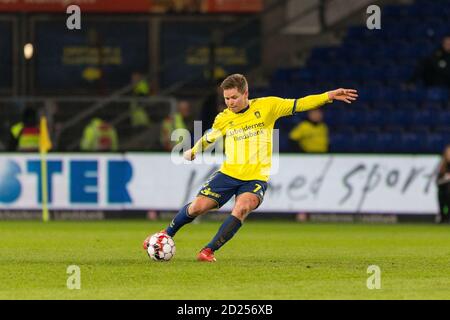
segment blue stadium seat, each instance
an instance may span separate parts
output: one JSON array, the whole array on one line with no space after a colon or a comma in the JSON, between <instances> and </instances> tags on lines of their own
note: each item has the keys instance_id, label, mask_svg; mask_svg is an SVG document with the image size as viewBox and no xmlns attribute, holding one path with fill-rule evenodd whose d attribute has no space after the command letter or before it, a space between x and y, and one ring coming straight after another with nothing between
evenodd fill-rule
<instances>
[{"instance_id":1,"label":"blue stadium seat","mask_svg":"<svg viewBox=\"0 0 450 320\"><path fill-rule=\"evenodd\" d=\"M424 58L432 54L436 47L435 43L428 40L419 40L415 42L418 52L418 57L420 58Z\"/></svg>"},{"instance_id":2,"label":"blue stadium seat","mask_svg":"<svg viewBox=\"0 0 450 320\"><path fill-rule=\"evenodd\" d=\"M401 142L399 147L399 151L402 152L419 152L420 150L420 137L417 133L413 132L405 132L400 136Z\"/></svg>"},{"instance_id":3,"label":"blue stadium seat","mask_svg":"<svg viewBox=\"0 0 450 320\"><path fill-rule=\"evenodd\" d=\"M395 19L395 21L389 21L389 19L386 19L383 24L382 31L383 29L383 35L386 40L389 41L401 39L408 33L408 29L406 25L399 23L398 24L398 19Z\"/></svg>"},{"instance_id":4,"label":"blue stadium seat","mask_svg":"<svg viewBox=\"0 0 450 320\"><path fill-rule=\"evenodd\" d=\"M450 128L447 124L447 126L441 127L437 127L435 131L437 133L438 133L443 136L447 144L450 144Z\"/></svg>"},{"instance_id":5,"label":"blue stadium seat","mask_svg":"<svg viewBox=\"0 0 450 320\"><path fill-rule=\"evenodd\" d=\"M289 133L287 130L280 128L279 133L279 151L282 152L292 152L291 147L291 141L289 138Z\"/></svg>"},{"instance_id":6,"label":"blue stadium seat","mask_svg":"<svg viewBox=\"0 0 450 320\"><path fill-rule=\"evenodd\" d=\"M369 31L366 27L358 26L352 26L354 27L350 27L347 32L346 38L351 39L352 39L352 41L356 40L360 40L364 38L369 35L370 29Z\"/></svg>"},{"instance_id":7,"label":"blue stadium seat","mask_svg":"<svg viewBox=\"0 0 450 320\"><path fill-rule=\"evenodd\" d=\"M388 132L381 132L376 136L374 144L375 150L373 151L380 152L399 152L399 146L401 141L401 137L399 135Z\"/></svg>"},{"instance_id":8,"label":"blue stadium seat","mask_svg":"<svg viewBox=\"0 0 450 320\"><path fill-rule=\"evenodd\" d=\"M392 88L384 86L381 87L365 88L367 92L368 91L371 101L393 101L395 96L395 92Z\"/></svg>"},{"instance_id":9,"label":"blue stadium seat","mask_svg":"<svg viewBox=\"0 0 450 320\"><path fill-rule=\"evenodd\" d=\"M449 98L449 93L447 88L433 87L435 88L428 88L426 91L426 98L427 100L436 101L447 102Z\"/></svg>"},{"instance_id":10,"label":"blue stadium seat","mask_svg":"<svg viewBox=\"0 0 450 320\"><path fill-rule=\"evenodd\" d=\"M412 124L416 126L420 126L421 125L425 126L432 127L437 125L437 119L436 114L433 114L432 110L426 109L420 109L413 112L413 117Z\"/></svg>"},{"instance_id":11,"label":"blue stadium seat","mask_svg":"<svg viewBox=\"0 0 450 320\"><path fill-rule=\"evenodd\" d=\"M428 152L438 153L442 152L442 151L448 142L445 137L446 136L439 134L441 133L431 133L426 136L425 151Z\"/></svg>"},{"instance_id":12,"label":"blue stadium seat","mask_svg":"<svg viewBox=\"0 0 450 320\"><path fill-rule=\"evenodd\" d=\"M365 123L365 114L364 110L348 109L349 110L344 110L341 114L340 118L340 122L339 124L343 126L359 126L364 123Z\"/></svg>"},{"instance_id":13,"label":"blue stadium seat","mask_svg":"<svg viewBox=\"0 0 450 320\"><path fill-rule=\"evenodd\" d=\"M385 113L390 112L393 110L397 109L396 108L394 104L388 100L379 100L381 101L376 101L372 102L372 104L373 108L381 111Z\"/></svg>"},{"instance_id":14,"label":"blue stadium seat","mask_svg":"<svg viewBox=\"0 0 450 320\"><path fill-rule=\"evenodd\" d=\"M410 110L402 109L395 109L385 115L387 118L387 122L386 124L390 126L405 126L405 127L409 126L413 124L413 114Z\"/></svg>"},{"instance_id":15,"label":"blue stadium seat","mask_svg":"<svg viewBox=\"0 0 450 320\"><path fill-rule=\"evenodd\" d=\"M414 58L419 58L419 53L417 49L417 46L413 43L406 43L401 46L396 48L395 54L395 58L399 59L403 59L405 58L409 59Z\"/></svg>"},{"instance_id":16,"label":"blue stadium seat","mask_svg":"<svg viewBox=\"0 0 450 320\"><path fill-rule=\"evenodd\" d=\"M341 108L325 108L324 111L324 122L329 126L340 126L342 122L341 119L342 115L345 111Z\"/></svg>"},{"instance_id":17,"label":"blue stadium seat","mask_svg":"<svg viewBox=\"0 0 450 320\"><path fill-rule=\"evenodd\" d=\"M352 148L349 144L349 138L346 134L342 133L332 133L329 140L330 152L346 152L348 151Z\"/></svg>"},{"instance_id":18,"label":"blue stadium seat","mask_svg":"<svg viewBox=\"0 0 450 320\"><path fill-rule=\"evenodd\" d=\"M380 110L369 110L364 113L364 125L368 127L381 127L385 125L387 121L385 114Z\"/></svg>"},{"instance_id":19,"label":"blue stadium seat","mask_svg":"<svg viewBox=\"0 0 450 320\"><path fill-rule=\"evenodd\" d=\"M422 87L418 86L407 90L403 90L398 92L398 96L399 100L414 100L418 102L421 102L426 100L426 89Z\"/></svg>"},{"instance_id":20,"label":"blue stadium seat","mask_svg":"<svg viewBox=\"0 0 450 320\"><path fill-rule=\"evenodd\" d=\"M438 101L426 100L422 102L420 107L424 109L429 109L438 110L442 108L443 107L443 103L440 101Z\"/></svg>"},{"instance_id":21,"label":"blue stadium seat","mask_svg":"<svg viewBox=\"0 0 450 320\"><path fill-rule=\"evenodd\" d=\"M411 78L419 61L438 47L441 37L450 31L450 0L416 0L413 5L389 5L383 7L383 30L369 30L363 25L349 28L342 45L314 48L304 69L281 68L274 77L276 84L269 89L287 97L297 96L300 92L310 94L329 90L335 87L352 87L358 89L360 97L351 109L341 104L325 109L325 121L330 127L331 152L435 152L446 142L450 143L450 113L449 90L445 88L426 88L418 84L413 88L409 85L405 86L405 82ZM293 121L285 124L286 130L294 125ZM345 129L358 131L353 136ZM343 61L352 61L352 65L344 65Z\"/></svg>"},{"instance_id":22,"label":"blue stadium seat","mask_svg":"<svg viewBox=\"0 0 450 320\"><path fill-rule=\"evenodd\" d=\"M352 150L352 137L354 134L354 130L351 128L343 128L340 130L335 130L331 129L330 132L330 151L333 152L351 152Z\"/></svg>"},{"instance_id":23,"label":"blue stadium seat","mask_svg":"<svg viewBox=\"0 0 450 320\"><path fill-rule=\"evenodd\" d=\"M450 110L441 110L438 115L435 115L437 123L437 126L442 127L446 127L450 128Z\"/></svg>"},{"instance_id":24,"label":"blue stadium seat","mask_svg":"<svg viewBox=\"0 0 450 320\"><path fill-rule=\"evenodd\" d=\"M352 136L352 151L355 152L373 152L375 149L374 138L369 133L365 132L358 132Z\"/></svg>"},{"instance_id":25,"label":"blue stadium seat","mask_svg":"<svg viewBox=\"0 0 450 320\"><path fill-rule=\"evenodd\" d=\"M399 109L414 110L419 108L419 105L417 101L411 100L403 100L398 102L397 101L397 106Z\"/></svg>"}]
</instances>

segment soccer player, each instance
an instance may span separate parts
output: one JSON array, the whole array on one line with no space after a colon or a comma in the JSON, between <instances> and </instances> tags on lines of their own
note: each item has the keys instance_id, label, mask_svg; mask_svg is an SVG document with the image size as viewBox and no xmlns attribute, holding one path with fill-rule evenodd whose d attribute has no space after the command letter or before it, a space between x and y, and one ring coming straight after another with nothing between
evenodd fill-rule
<instances>
[{"instance_id":1,"label":"soccer player","mask_svg":"<svg viewBox=\"0 0 450 320\"><path fill-rule=\"evenodd\" d=\"M278 118L317 108L334 100L350 103L358 97L356 90L342 88L316 95L312 95L297 99L285 99L277 97L266 97L249 100L249 93L247 80L243 75L233 74L226 78L221 85L227 109L217 115L211 129L189 150L184 153L184 158L190 161L194 160L197 155L220 139L225 137L225 160L220 169L209 177L194 200L182 207L166 229L162 231L172 237L176 234L181 227L191 222L197 217L222 206L235 196L235 204L230 215L225 220L214 237L199 253L197 257L198 261L216 262L214 253L235 235L248 215L262 203L266 189L271 167L272 149L272 135L275 122ZM144 242L144 250L148 247L149 236Z\"/></svg>"}]
</instances>

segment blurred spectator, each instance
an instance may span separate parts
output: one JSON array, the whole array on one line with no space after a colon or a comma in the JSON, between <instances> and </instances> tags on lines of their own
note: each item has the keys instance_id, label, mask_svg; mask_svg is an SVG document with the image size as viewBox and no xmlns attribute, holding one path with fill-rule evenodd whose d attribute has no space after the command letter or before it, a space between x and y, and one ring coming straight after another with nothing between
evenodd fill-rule
<instances>
[{"instance_id":1,"label":"blurred spectator","mask_svg":"<svg viewBox=\"0 0 450 320\"><path fill-rule=\"evenodd\" d=\"M191 104L186 100L179 100L177 104L177 111L164 119L161 126L161 132L160 136L161 140L161 145L165 151L171 151L174 146L182 141L186 141L185 139L191 143L192 124L192 115ZM171 137L172 133L175 129L183 129L187 130L182 135L178 141L172 141Z\"/></svg>"},{"instance_id":2,"label":"blurred spectator","mask_svg":"<svg viewBox=\"0 0 450 320\"><path fill-rule=\"evenodd\" d=\"M289 138L297 142L301 151L309 153L320 153L327 152L329 143L328 134L328 129L327 125L323 121L323 112L319 109L309 110L307 114L308 119L301 122L294 128L290 131Z\"/></svg>"},{"instance_id":3,"label":"blurred spectator","mask_svg":"<svg viewBox=\"0 0 450 320\"><path fill-rule=\"evenodd\" d=\"M437 178L438 192L439 210L440 218L439 223L449 223L450 195L450 145L447 145L443 153L441 161Z\"/></svg>"},{"instance_id":4,"label":"blurred spectator","mask_svg":"<svg viewBox=\"0 0 450 320\"><path fill-rule=\"evenodd\" d=\"M418 66L414 76L414 80L419 80L423 81L424 85L429 86L443 86L450 87L450 35L444 38L440 47L430 56L424 59Z\"/></svg>"},{"instance_id":5,"label":"blurred spectator","mask_svg":"<svg viewBox=\"0 0 450 320\"><path fill-rule=\"evenodd\" d=\"M26 107L24 111L22 117L22 121L13 125L10 131L10 140L8 148L9 151L16 151L35 152L39 150L39 135L40 131L39 128L38 113L36 109L30 107Z\"/></svg>"},{"instance_id":6,"label":"blurred spectator","mask_svg":"<svg viewBox=\"0 0 450 320\"><path fill-rule=\"evenodd\" d=\"M142 101L139 101L139 99L133 99L130 105L130 121L133 128L145 127L149 126L151 122L147 113L145 106ZM140 72L133 72L131 79L133 85L133 89L132 93L134 97L139 98L148 97L150 94L150 86L147 80L143 76Z\"/></svg>"},{"instance_id":7,"label":"blurred spectator","mask_svg":"<svg viewBox=\"0 0 450 320\"><path fill-rule=\"evenodd\" d=\"M83 136L80 145L80 149L83 151L98 151L102 152L107 151L118 151L118 138L116 130L112 125L105 121L99 118L94 118L85 128L83 132Z\"/></svg>"}]
</instances>

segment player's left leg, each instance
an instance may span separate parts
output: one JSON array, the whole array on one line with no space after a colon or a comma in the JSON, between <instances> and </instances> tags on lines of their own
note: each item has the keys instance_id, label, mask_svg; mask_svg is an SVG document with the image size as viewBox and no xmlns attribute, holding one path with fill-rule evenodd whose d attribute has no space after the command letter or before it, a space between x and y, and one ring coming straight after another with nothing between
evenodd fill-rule
<instances>
[{"instance_id":1,"label":"player's left leg","mask_svg":"<svg viewBox=\"0 0 450 320\"><path fill-rule=\"evenodd\" d=\"M203 251L207 255L212 256L212 259L209 261L216 261L212 253L220 248L233 237L242 225L243 221L245 220L249 213L258 207L260 203L260 198L254 194L249 192L245 192L237 196L235 205L230 216L228 216L222 224L217 233L208 245L204 248L200 254L201 255ZM203 259L199 256L200 260L207 260Z\"/></svg>"}]
</instances>

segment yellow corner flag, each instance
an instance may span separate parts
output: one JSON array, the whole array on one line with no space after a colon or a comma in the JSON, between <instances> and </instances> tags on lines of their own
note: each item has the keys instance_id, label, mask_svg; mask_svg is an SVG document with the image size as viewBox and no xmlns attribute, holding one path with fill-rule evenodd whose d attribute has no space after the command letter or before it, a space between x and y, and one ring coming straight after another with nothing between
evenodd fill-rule
<instances>
[{"instance_id":1,"label":"yellow corner flag","mask_svg":"<svg viewBox=\"0 0 450 320\"><path fill-rule=\"evenodd\" d=\"M45 153L49 151L52 147L52 144L50 139L49 136L47 125L47 121L46 117L41 117L40 122L40 130L39 145L39 149L40 153Z\"/></svg>"},{"instance_id":2,"label":"yellow corner flag","mask_svg":"<svg viewBox=\"0 0 450 320\"><path fill-rule=\"evenodd\" d=\"M42 218L44 222L49 221L48 198L48 184L46 154L52 147L51 141L49 135L47 125L47 121L46 117L41 117L40 122L39 150L41 157L41 171L42 193Z\"/></svg>"}]
</instances>

